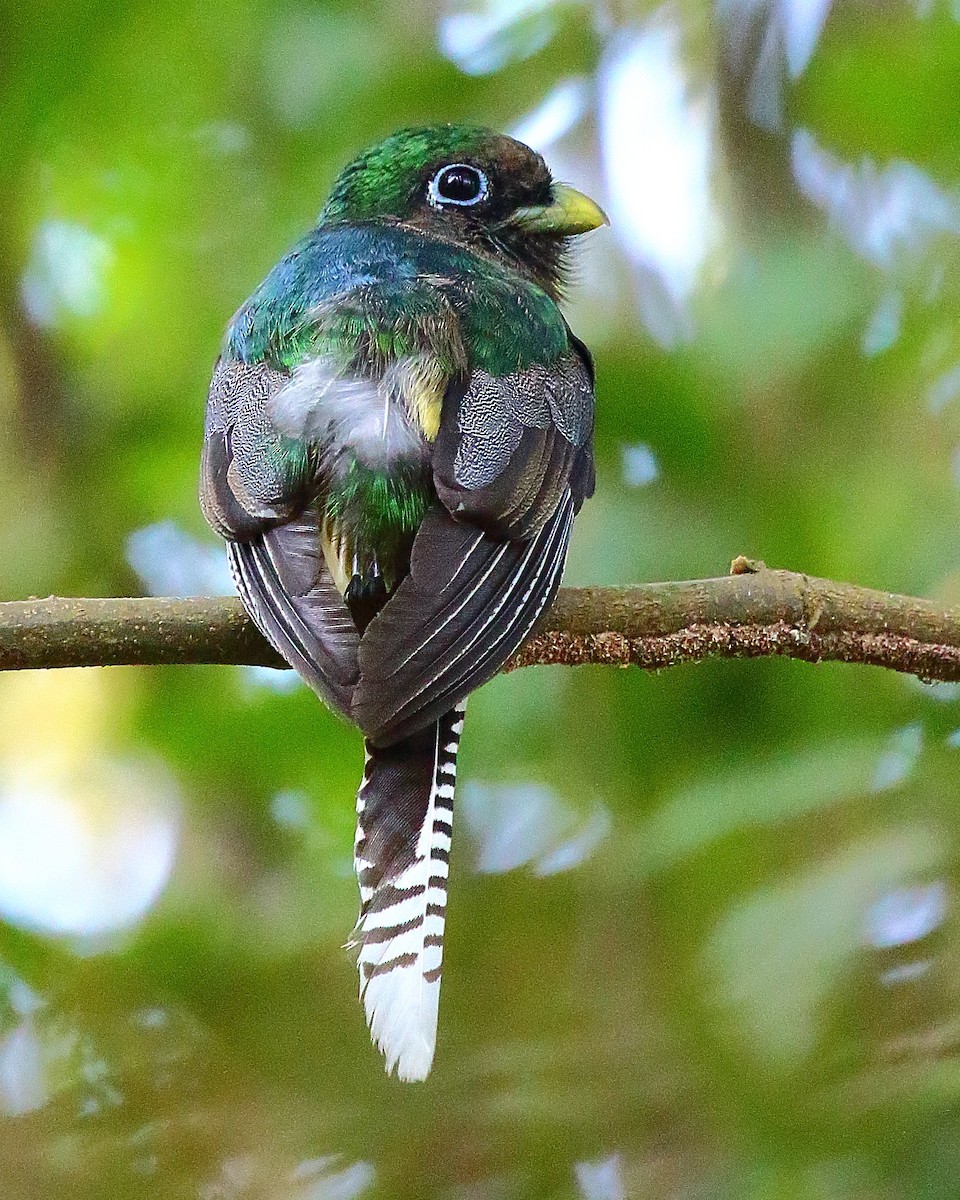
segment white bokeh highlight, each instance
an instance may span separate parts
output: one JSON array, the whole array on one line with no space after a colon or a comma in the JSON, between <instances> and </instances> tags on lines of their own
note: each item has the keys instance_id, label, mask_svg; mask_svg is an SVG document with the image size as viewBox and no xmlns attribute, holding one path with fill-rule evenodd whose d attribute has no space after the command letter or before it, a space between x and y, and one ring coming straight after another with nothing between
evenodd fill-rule
<instances>
[{"instance_id":1,"label":"white bokeh highlight","mask_svg":"<svg viewBox=\"0 0 960 1200\"><path fill-rule=\"evenodd\" d=\"M110 669L14 673L0 679L0 919L39 933L72 938L89 953L108 936L136 925L156 903L172 875L180 839L181 805L176 785L162 764L144 756L126 758L116 753L116 728L136 686L131 675Z\"/></svg>"},{"instance_id":2,"label":"white bokeh highlight","mask_svg":"<svg viewBox=\"0 0 960 1200\"><path fill-rule=\"evenodd\" d=\"M800 191L826 214L829 222L858 254L882 271L911 271L923 259L938 237L960 235L960 190L950 191L940 187L922 170L910 162L895 160L881 166L865 155L856 163L847 162L820 145L811 131L801 128L793 132L791 149L793 170Z\"/></svg>"},{"instance_id":3,"label":"white bokeh highlight","mask_svg":"<svg viewBox=\"0 0 960 1200\"><path fill-rule=\"evenodd\" d=\"M719 23L724 32L727 53L735 69L742 74L750 73L746 104L748 115L758 126L779 132L783 122L783 94L785 78L796 79L802 75L814 54L831 7L831 0L718 0L716 10Z\"/></svg>"},{"instance_id":4,"label":"white bokeh highlight","mask_svg":"<svg viewBox=\"0 0 960 1200\"><path fill-rule=\"evenodd\" d=\"M9 922L41 933L90 937L120 930L135 924L155 904L170 878L176 857L180 826L178 806L155 774L136 764L104 763L84 779L12 779L0 784L0 915Z\"/></svg>"},{"instance_id":5,"label":"white bokeh highlight","mask_svg":"<svg viewBox=\"0 0 960 1200\"><path fill-rule=\"evenodd\" d=\"M549 43L558 27L559 17L557 0L482 0L478 3L451 3L438 23L438 42L441 53L468 75L481 75L495 72L510 64L530 57Z\"/></svg>"},{"instance_id":6,"label":"white bokeh highlight","mask_svg":"<svg viewBox=\"0 0 960 1200\"><path fill-rule=\"evenodd\" d=\"M114 251L104 239L76 222L50 219L43 222L36 229L31 246L29 259L21 281L21 295L26 312L34 323L45 328L56 327L65 317L93 318L103 310L107 301L107 274L114 261Z\"/></svg>"},{"instance_id":7,"label":"white bokeh highlight","mask_svg":"<svg viewBox=\"0 0 960 1200\"><path fill-rule=\"evenodd\" d=\"M578 124L588 112L591 100L591 91L589 81L582 77L572 77L561 82L548 93L537 107L520 119L509 132L511 136L528 145L539 153L544 153Z\"/></svg>"},{"instance_id":8,"label":"white bokeh highlight","mask_svg":"<svg viewBox=\"0 0 960 1200\"><path fill-rule=\"evenodd\" d=\"M609 214L614 233L639 274L638 289L641 314L652 334L666 346L690 335L690 304L720 230L720 218L712 199L711 184L715 150L716 104L712 90L692 86L680 30L669 9L662 10L644 27L613 38L599 72L599 118Z\"/></svg>"},{"instance_id":9,"label":"white bokeh highlight","mask_svg":"<svg viewBox=\"0 0 960 1200\"><path fill-rule=\"evenodd\" d=\"M475 868L482 873L502 873L528 865L537 876L546 876L573 869L592 856L612 828L611 813L599 801L586 813L568 806L551 788L537 784L490 784L468 779L458 793L458 807L474 849Z\"/></svg>"}]
</instances>

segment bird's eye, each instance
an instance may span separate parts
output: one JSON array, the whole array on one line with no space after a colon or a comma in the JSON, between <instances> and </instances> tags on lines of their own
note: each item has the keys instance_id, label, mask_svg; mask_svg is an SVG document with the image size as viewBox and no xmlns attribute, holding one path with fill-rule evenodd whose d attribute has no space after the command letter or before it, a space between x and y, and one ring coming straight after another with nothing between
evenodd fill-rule
<instances>
[{"instance_id":1,"label":"bird's eye","mask_svg":"<svg viewBox=\"0 0 960 1200\"><path fill-rule=\"evenodd\" d=\"M441 169L431 180L428 189L428 198L431 204L436 207L450 205L465 207L473 206L486 198L489 188L487 178L481 170L468 164L452 164Z\"/></svg>"}]
</instances>

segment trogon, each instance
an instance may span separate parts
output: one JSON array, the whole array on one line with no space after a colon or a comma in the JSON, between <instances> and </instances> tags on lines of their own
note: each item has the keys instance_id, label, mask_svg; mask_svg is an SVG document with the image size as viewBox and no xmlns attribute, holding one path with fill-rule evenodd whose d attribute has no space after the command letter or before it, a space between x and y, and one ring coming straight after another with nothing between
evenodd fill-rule
<instances>
[{"instance_id":1,"label":"trogon","mask_svg":"<svg viewBox=\"0 0 960 1200\"><path fill-rule=\"evenodd\" d=\"M361 155L340 173L314 228L282 258L230 321L209 390L201 471L201 504L208 522L223 538L242 602L264 636L325 702L359 727L365 738L366 761L357 800L355 858L362 903L355 934L361 993L373 1038L401 1079L422 1080L430 1071L435 1049L457 753L467 695L498 672L526 639L558 588L574 517L593 489L594 374L589 352L570 330L560 310L571 239L606 222L594 201L553 179L542 157L518 141L484 128L442 125L400 131Z\"/></svg>"}]
</instances>

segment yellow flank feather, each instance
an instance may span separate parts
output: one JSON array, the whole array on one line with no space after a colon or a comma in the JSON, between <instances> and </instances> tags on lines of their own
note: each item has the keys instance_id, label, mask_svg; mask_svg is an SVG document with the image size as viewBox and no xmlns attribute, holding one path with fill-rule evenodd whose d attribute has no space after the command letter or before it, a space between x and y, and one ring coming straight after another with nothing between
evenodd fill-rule
<instances>
[{"instance_id":1,"label":"yellow flank feather","mask_svg":"<svg viewBox=\"0 0 960 1200\"><path fill-rule=\"evenodd\" d=\"M447 384L447 375L438 360L432 354L418 357L410 357L399 361L396 366L397 377L396 382L410 420L428 441L433 442L438 434L442 409L442 402Z\"/></svg>"},{"instance_id":2,"label":"yellow flank feather","mask_svg":"<svg viewBox=\"0 0 960 1200\"><path fill-rule=\"evenodd\" d=\"M334 583L341 595L345 593L354 573L353 564L353 552L343 536L343 532L337 524L328 518L324 523L321 533L321 547L326 564Z\"/></svg>"}]
</instances>

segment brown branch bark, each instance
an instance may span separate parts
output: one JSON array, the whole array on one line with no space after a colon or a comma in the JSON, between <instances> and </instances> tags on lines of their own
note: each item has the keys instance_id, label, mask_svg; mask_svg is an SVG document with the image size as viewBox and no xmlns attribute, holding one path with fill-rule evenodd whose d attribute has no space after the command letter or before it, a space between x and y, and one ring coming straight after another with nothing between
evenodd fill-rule
<instances>
[{"instance_id":1,"label":"brown branch bark","mask_svg":"<svg viewBox=\"0 0 960 1200\"><path fill-rule=\"evenodd\" d=\"M563 589L532 640L507 668L539 664L604 664L655 669L717 657L787 656L813 662L831 660L880 666L934 680L960 680L960 608L944 609L929 601L760 567L738 558L729 577L615 588ZM0 603L0 669L14 669L127 664L221 664L284 665L251 624L236 598L67 599L53 598Z\"/></svg>"}]
</instances>

